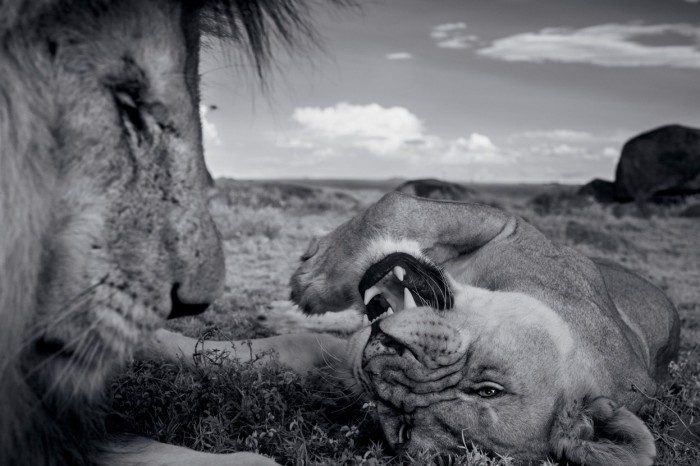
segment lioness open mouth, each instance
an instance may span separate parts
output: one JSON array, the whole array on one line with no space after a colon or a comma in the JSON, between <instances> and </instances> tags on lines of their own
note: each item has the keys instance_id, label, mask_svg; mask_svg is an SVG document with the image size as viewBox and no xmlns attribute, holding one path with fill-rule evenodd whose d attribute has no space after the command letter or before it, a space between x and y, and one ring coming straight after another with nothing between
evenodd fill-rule
<instances>
[{"instance_id":1,"label":"lioness open mouth","mask_svg":"<svg viewBox=\"0 0 700 466\"><path fill-rule=\"evenodd\" d=\"M359 290L365 305L367 318L371 324L391 314L410 308L422 306L428 306L437 310L443 310L450 309L453 305L453 296L448 283L441 269L424 258L418 257L402 252L396 252L388 255L368 268L359 284Z\"/></svg>"}]
</instances>

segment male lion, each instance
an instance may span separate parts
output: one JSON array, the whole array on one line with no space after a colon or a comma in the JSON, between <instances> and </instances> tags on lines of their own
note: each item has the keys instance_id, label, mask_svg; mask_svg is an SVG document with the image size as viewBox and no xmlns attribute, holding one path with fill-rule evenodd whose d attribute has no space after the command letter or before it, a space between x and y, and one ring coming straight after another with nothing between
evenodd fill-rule
<instances>
[{"instance_id":1,"label":"male lion","mask_svg":"<svg viewBox=\"0 0 700 466\"><path fill-rule=\"evenodd\" d=\"M493 452L528 459L554 458L581 465L614 466L652 465L656 448L649 430L634 413L644 405L642 392L653 393L678 349L680 323L675 309L661 291L643 279L608 261L593 261L568 248L556 245L523 219L488 206L422 199L391 192L369 209L326 236L311 243L291 281L293 299L309 314L355 307L364 310L372 322L346 342L327 335L286 335L252 342L254 351L279 350L281 361L301 371L322 366L325 360L341 361L367 396L375 401L386 440L394 449L413 451L426 448L452 453L466 441ZM169 358L194 352L194 340L162 331L155 349ZM208 347L224 349L230 344L207 342Z\"/></svg>"},{"instance_id":2,"label":"male lion","mask_svg":"<svg viewBox=\"0 0 700 466\"><path fill-rule=\"evenodd\" d=\"M0 0L0 218L4 227L0 240L0 359L0 465L169 464L246 464L267 461L256 455L213 456L144 441L109 446L101 441L102 423L97 400L108 375L131 354L134 348L167 318L199 313L221 293L223 282L223 257L217 231L207 210L203 194L205 177L199 116L198 66L200 43L207 34L231 39L261 67L276 40L289 43L297 29L309 33L304 0Z\"/></svg>"}]
</instances>

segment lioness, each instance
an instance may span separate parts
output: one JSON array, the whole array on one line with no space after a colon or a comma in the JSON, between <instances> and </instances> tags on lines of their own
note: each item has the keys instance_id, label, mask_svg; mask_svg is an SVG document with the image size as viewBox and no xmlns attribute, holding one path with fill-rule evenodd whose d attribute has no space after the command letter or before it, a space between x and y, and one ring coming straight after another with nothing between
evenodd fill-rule
<instances>
[{"instance_id":1,"label":"lioness","mask_svg":"<svg viewBox=\"0 0 700 466\"><path fill-rule=\"evenodd\" d=\"M309 34L308 5L300 0L0 0L0 297L0 466L19 466L109 464L259 464L271 462L257 455L214 456L141 440L111 445L104 441L99 399L107 376L168 318L202 312L222 291L224 263L218 234L207 210L204 194L205 174L199 113L199 52L201 43L211 36L229 40L261 70L277 41L289 46L298 30Z\"/></svg>"},{"instance_id":2,"label":"lioness","mask_svg":"<svg viewBox=\"0 0 700 466\"><path fill-rule=\"evenodd\" d=\"M252 342L254 351L278 350L281 361L301 371L323 366L325 360L341 361L368 397L375 400L386 440L395 449L412 451L426 447L449 453L469 441L495 453L533 460L548 457L583 465L614 466L652 465L656 448L649 430L634 413L643 405L643 392L652 394L679 348L679 319L674 307L657 287L609 261L593 261L568 248L556 245L521 218L484 205L427 200L391 192L369 209L326 236L311 243L291 281L292 298L309 314L355 307L365 311L372 323L359 331L347 342L327 335L286 335ZM170 359L193 353L196 341L161 330L154 350ZM206 342L210 348L226 349L230 343Z\"/></svg>"}]
</instances>

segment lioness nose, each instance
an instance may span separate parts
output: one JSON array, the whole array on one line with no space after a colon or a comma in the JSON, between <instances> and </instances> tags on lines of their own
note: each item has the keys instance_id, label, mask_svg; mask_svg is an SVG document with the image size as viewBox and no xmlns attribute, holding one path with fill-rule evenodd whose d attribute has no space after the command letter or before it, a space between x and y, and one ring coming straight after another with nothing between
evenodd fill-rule
<instances>
[{"instance_id":1,"label":"lioness nose","mask_svg":"<svg viewBox=\"0 0 700 466\"><path fill-rule=\"evenodd\" d=\"M209 307L210 303L186 303L182 301L178 295L179 284L175 284L172 288L170 293L171 301L171 311L167 319L172 319L181 317L201 314L203 312Z\"/></svg>"}]
</instances>

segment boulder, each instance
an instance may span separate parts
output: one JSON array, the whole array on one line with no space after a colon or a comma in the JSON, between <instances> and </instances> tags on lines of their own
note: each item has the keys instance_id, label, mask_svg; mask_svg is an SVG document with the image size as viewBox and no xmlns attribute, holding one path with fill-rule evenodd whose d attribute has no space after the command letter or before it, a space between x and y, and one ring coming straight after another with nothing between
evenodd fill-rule
<instances>
[{"instance_id":1,"label":"boulder","mask_svg":"<svg viewBox=\"0 0 700 466\"><path fill-rule=\"evenodd\" d=\"M681 217L688 218L700 218L700 203L696 203L688 206L679 213L680 218Z\"/></svg>"},{"instance_id":2,"label":"boulder","mask_svg":"<svg viewBox=\"0 0 700 466\"><path fill-rule=\"evenodd\" d=\"M415 180L410 180L398 186L395 190L401 192L419 197L440 200L445 200L464 201L470 199L476 192L471 189L459 184L447 182L436 179L417 179Z\"/></svg>"},{"instance_id":3,"label":"boulder","mask_svg":"<svg viewBox=\"0 0 700 466\"><path fill-rule=\"evenodd\" d=\"M615 190L615 183L608 181L596 178L581 187L576 193L580 196L585 196L594 198L597 202L604 203L611 203L616 201Z\"/></svg>"},{"instance_id":4,"label":"boulder","mask_svg":"<svg viewBox=\"0 0 700 466\"><path fill-rule=\"evenodd\" d=\"M621 202L634 200L644 201L672 196L678 196L700 193L700 130L678 125L669 125L641 134L628 141L624 146L617 166L614 190L616 199Z\"/></svg>"}]
</instances>

